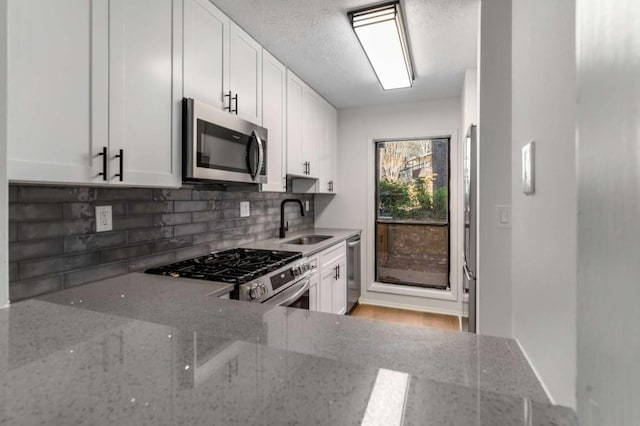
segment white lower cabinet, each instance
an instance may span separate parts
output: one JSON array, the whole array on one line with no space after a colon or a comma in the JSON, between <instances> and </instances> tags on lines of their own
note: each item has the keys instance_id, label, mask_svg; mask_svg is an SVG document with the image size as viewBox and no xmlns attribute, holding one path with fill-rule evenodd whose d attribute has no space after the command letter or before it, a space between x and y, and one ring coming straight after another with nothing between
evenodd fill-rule
<instances>
[{"instance_id":1,"label":"white lower cabinet","mask_svg":"<svg viewBox=\"0 0 640 426\"><path fill-rule=\"evenodd\" d=\"M309 311L320 311L319 296L319 276L317 272L312 273L310 278L309 299Z\"/></svg>"},{"instance_id":2,"label":"white lower cabinet","mask_svg":"<svg viewBox=\"0 0 640 426\"><path fill-rule=\"evenodd\" d=\"M346 250L345 241L320 252L319 258L320 268L317 301L318 299L318 311L342 315L346 313L346 295L347 291L346 272Z\"/></svg>"},{"instance_id":3,"label":"white lower cabinet","mask_svg":"<svg viewBox=\"0 0 640 426\"><path fill-rule=\"evenodd\" d=\"M337 266L338 270L337 278L334 283L334 287L332 293L332 308L334 314L345 315L347 308L347 283L346 278L347 274L346 265L346 257L342 257Z\"/></svg>"}]
</instances>

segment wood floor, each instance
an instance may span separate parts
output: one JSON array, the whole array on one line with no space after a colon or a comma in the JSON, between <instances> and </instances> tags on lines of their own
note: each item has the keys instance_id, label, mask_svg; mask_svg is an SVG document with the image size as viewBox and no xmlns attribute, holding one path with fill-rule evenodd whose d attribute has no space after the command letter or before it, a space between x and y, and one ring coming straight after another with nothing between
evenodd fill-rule
<instances>
[{"instance_id":1,"label":"wood floor","mask_svg":"<svg viewBox=\"0 0 640 426\"><path fill-rule=\"evenodd\" d=\"M378 320L407 325L440 329L451 331L460 331L459 320L457 316L414 311L369 305L358 304L351 313L352 316L363 318Z\"/></svg>"}]
</instances>

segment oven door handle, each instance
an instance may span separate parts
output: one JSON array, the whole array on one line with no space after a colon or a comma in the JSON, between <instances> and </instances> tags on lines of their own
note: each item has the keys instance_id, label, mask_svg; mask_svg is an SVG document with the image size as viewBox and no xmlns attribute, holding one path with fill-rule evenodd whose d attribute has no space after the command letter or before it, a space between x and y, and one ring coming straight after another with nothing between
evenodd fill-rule
<instances>
[{"instance_id":1,"label":"oven door handle","mask_svg":"<svg viewBox=\"0 0 640 426\"><path fill-rule=\"evenodd\" d=\"M265 301L265 304L281 306L289 306L294 302L307 291L310 287L310 278L306 278L302 284L300 290L296 290L292 295L288 296L291 290L295 286L299 286L299 283L286 290L282 293L272 298Z\"/></svg>"}]
</instances>

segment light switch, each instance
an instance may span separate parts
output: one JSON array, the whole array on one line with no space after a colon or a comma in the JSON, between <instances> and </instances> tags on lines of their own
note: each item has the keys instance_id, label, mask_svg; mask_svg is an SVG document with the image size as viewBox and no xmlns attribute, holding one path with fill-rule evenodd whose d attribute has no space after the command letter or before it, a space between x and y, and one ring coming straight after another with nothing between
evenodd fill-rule
<instances>
[{"instance_id":1,"label":"light switch","mask_svg":"<svg viewBox=\"0 0 640 426\"><path fill-rule=\"evenodd\" d=\"M240 202L240 217L246 217L250 216L250 202L248 201L242 201L244 202Z\"/></svg>"},{"instance_id":2,"label":"light switch","mask_svg":"<svg viewBox=\"0 0 640 426\"><path fill-rule=\"evenodd\" d=\"M305 200L305 211L309 212L308 211L310 210L310 204L309 200Z\"/></svg>"},{"instance_id":3,"label":"light switch","mask_svg":"<svg viewBox=\"0 0 640 426\"><path fill-rule=\"evenodd\" d=\"M497 221L496 226L499 228L511 228L511 206L507 205L496 205L496 217Z\"/></svg>"},{"instance_id":4,"label":"light switch","mask_svg":"<svg viewBox=\"0 0 640 426\"><path fill-rule=\"evenodd\" d=\"M96 232L101 232L110 231L113 229L112 218L112 206L96 206Z\"/></svg>"}]
</instances>

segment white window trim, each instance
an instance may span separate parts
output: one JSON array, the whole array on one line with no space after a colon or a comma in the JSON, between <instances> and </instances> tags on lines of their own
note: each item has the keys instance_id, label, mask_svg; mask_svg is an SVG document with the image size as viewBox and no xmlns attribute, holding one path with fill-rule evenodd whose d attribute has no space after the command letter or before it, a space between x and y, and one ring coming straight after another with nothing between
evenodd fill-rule
<instances>
[{"instance_id":1,"label":"white window trim","mask_svg":"<svg viewBox=\"0 0 640 426\"><path fill-rule=\"evenodd\" d=\"M429 131L426 135L404 134L396 134L390 135L378 134L368 137L367 160L367 227L366 234L371 233L371 238L367 238L366 256L364 266L367 291L374 293L381 293L460 302L463 294L461 273L462 269L460 251L463 247L461 239L463 235L458 228L462 222L462 212L458 206L462 206L462 192L458 188L461 181L461 150L459 150L459 133L457 129L450 129L439 131ZM444 137L450 138L450 180L449 184L450 198L450 211L456 213L451 215L449 224L450 228L450 290L439 290L375 282L375 235L373 231L375 227L375 148L376 142L384 141L405 140L435 139Z\"/></svg>"}]
</instances>

